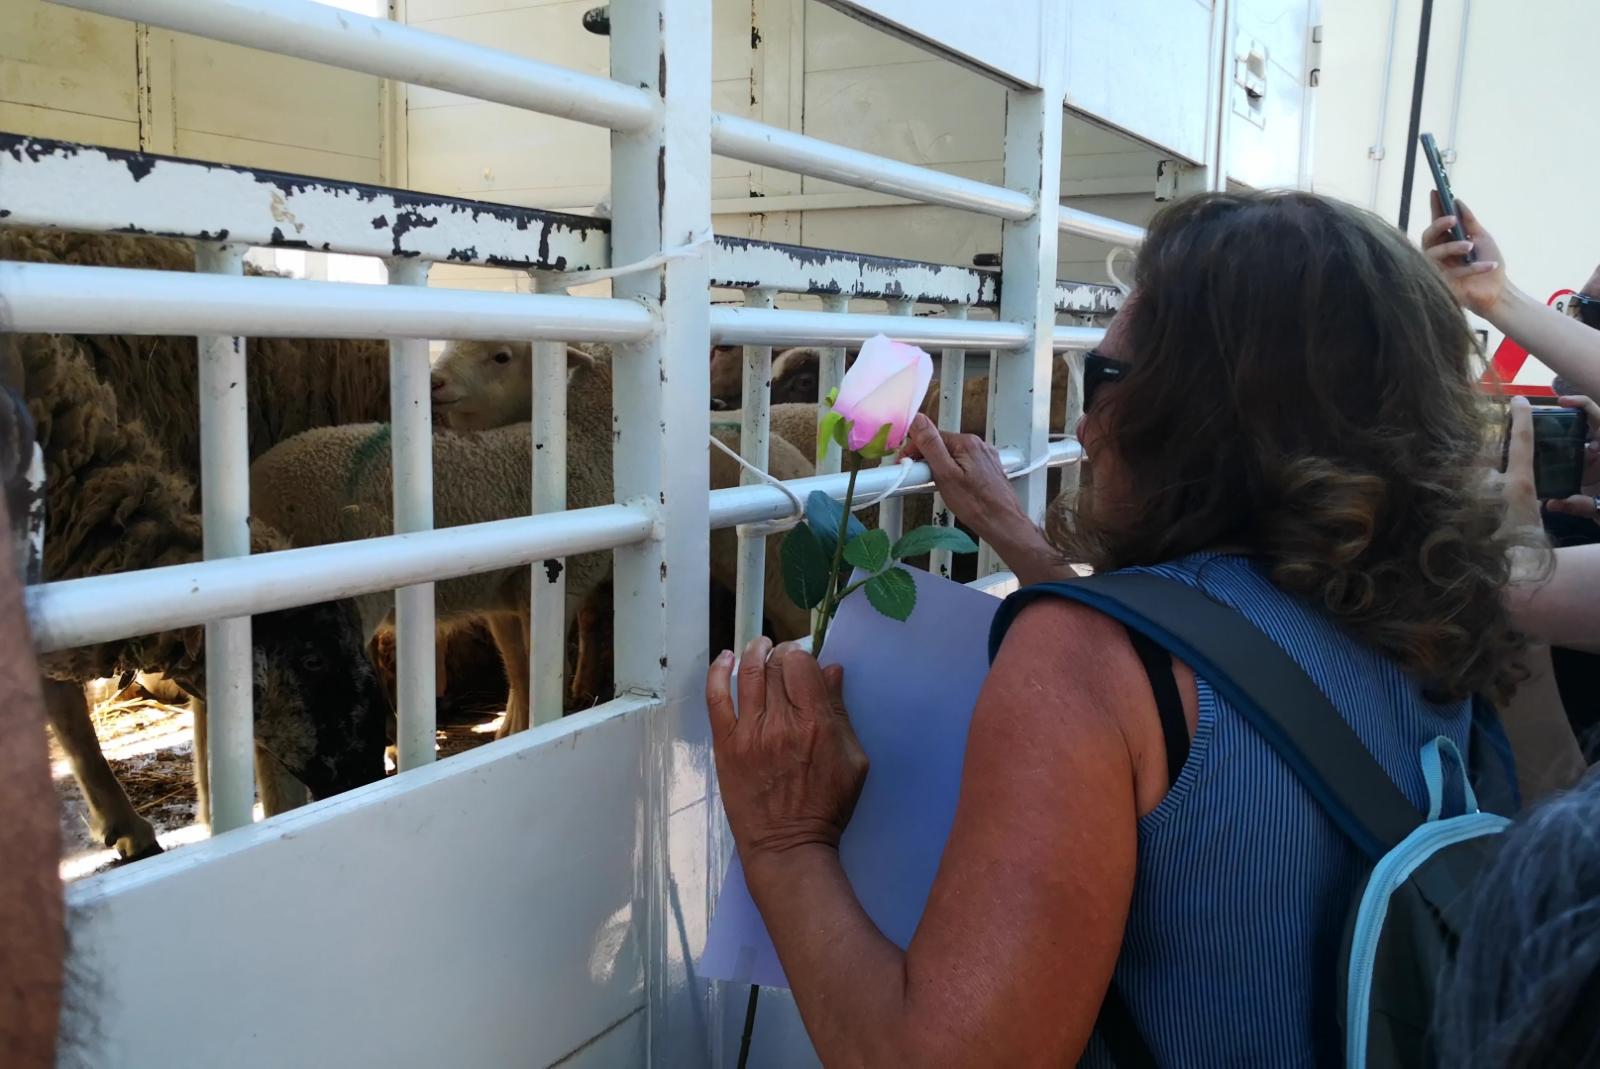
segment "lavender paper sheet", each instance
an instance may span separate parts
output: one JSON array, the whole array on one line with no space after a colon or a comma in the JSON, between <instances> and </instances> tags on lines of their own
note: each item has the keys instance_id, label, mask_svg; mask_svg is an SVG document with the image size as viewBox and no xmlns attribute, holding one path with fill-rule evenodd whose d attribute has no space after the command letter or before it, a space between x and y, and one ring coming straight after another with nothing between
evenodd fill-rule
<instances>
[{"instance_id":1,"label":"lavender paper sheet","mask_svg":"<svg viewBox=\"0 0 1600 1069\"><path fill-rule=\"evenodd\" d=\"M859 592L842 604L830 629L821 662L845 666L845 700L872 767L840 849L842 865L866 912L887 937L906 948L922 914L954 817L968 729L978 694L988 670L987 639L1001 599L913 569L918 605L904 624L880 615ZM737 856L730 865L710 926L699 970L704 978L782 988L788 986L771 941L746 886Z\"/></svg>"}]
</instances>

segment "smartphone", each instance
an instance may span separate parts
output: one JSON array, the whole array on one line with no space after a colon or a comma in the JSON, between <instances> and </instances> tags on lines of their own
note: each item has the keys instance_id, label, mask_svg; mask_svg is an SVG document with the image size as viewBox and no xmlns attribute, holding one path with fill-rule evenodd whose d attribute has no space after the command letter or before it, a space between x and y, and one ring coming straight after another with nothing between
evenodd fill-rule
<instances>
[{"instance_id":1,"label":"smartphone","mask_svg":"<svg viewBox=\"0 0 1600 1069\"><path fill-rule=\"evenodd\" d=\"M1583 410L1554 407L1536 406L1531 409L1534 440L1534 454L1533 461L1536 497L1541 500L1568 498L1580 494L1586 457L1585 448L1589 430ZM1505 470L1509 449L1510 419L1508 414L1501 469Z\"/></svg>"},{"instance_id":2,"label":"smartphone","mask_svg":"<svg viewBox=\"0 0 1600 1069\"><path fill-rule=\"evenodd\" d=\"M1455 199L1434 138L1431 133L1421 133L1420 138L1421 144L1434 180L1443 213L1452 216L1457 216ZM1465 232L1458 218L1451 231L1452 239L1459 241L1466 240ZM1476 262L1477 258L1475 250L1469 250L1465 258L1468 263Z\"/></svg>"}]
</instances>

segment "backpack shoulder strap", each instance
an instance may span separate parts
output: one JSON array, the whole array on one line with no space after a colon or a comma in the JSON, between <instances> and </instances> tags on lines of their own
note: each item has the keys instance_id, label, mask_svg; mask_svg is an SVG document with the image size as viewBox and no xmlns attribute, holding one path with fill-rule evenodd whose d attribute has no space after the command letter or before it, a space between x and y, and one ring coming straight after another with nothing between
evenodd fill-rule
<instances>
[{"instance_id":1,"label":"backpack shoulder strap","mask_svg":"<svg viewBox=\"0 0 1600 1069\"><path fill-rule=\"evenodd\" d=\"M1422 821L1422 815L1408 800L1313 681L1288 654L1235 610L1216 602L1195 588L1150 573L1109 573L1078 580L1041 584L1013 593L996 617L990 637L991 658L1016 615L1028 604L1042 597L1062 597L1085 604L1152 638L1190 666L1247 719L1285 761L1344 833L1374 862L1403 839Z\"/></svg>"}]
</instances>

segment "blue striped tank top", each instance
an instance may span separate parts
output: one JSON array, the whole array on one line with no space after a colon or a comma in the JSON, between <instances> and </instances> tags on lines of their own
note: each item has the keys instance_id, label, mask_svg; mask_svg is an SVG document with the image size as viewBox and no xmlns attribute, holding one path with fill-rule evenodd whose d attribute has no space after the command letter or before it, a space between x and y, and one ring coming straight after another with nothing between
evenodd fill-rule
<instances>
[{"instance_id":1,"label":"blue striped tank top","mask_svg":"<svg viewBox=\"0 0 1600 1069\"><path fill-rule=\"evenodd\" d=\"M1368 866L1272 749L1203 678L1197 678L1198 720L1189 757L1167 798L1139 821L1136 881L1115 981L1140 1031L1163 1067L1328 1065L1339 1057L1336 971L1347 911ZM1300 663L1411 802L1426 810L1427 796L1417 755L1426 742L1442 733L1467 753L1471 703L1433 704L1424 697L1421 684L1385 657L1344 632L1319 610L1273 586L1260 566L1245 557L1201 553L1170 564L1140 569L1182 581L1240 612ZM1083 1066L1113 1065L1098 1036L1085 1052Z\"/></svg>"}]
</instances>

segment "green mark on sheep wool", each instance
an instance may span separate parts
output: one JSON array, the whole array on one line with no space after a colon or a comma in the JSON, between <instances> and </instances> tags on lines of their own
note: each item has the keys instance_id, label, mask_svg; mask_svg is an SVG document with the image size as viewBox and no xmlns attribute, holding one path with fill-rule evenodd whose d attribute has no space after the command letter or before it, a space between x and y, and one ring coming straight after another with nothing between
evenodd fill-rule
<instances>
[{"instance_id":1,"label":"green mark on sheep wool","mask_svg":"<svg viewBox=\"0 0 1600 1069\"><path fill-rule=\"evenodd\" d=\"M388 451L392 435L392 427L386 423L379 425L371 435L358 446L352 458L346 480L345 491L346 498L354 498L357 488L363 481L367 467Z\"/></svg>"}]
</instances>

